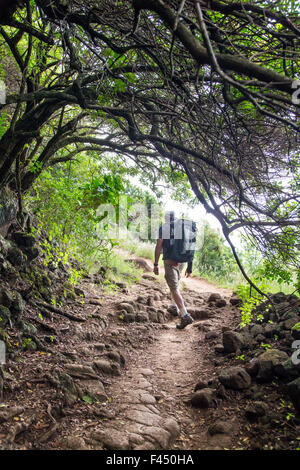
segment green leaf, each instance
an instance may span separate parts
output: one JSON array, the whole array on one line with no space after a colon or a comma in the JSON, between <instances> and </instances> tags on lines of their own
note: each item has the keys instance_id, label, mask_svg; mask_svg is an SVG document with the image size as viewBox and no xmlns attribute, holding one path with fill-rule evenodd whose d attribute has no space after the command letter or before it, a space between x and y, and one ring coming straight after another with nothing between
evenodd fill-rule
<instances>
[{"instance_id":1,"label":"green leaf","mask_svg":"<svg viewBox=\"0 0 300 470\"><path fill-rule=\"evenodd\" d=\"M90 404L93 404L94 402L93 398L88 395L84 395L82 398L83 401Z\"/></svg>"}]
</instances>

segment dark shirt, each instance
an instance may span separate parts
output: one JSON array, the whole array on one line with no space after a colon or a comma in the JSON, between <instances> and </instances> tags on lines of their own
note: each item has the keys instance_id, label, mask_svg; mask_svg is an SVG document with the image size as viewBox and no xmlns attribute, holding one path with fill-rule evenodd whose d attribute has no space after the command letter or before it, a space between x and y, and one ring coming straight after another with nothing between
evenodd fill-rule
<instances>
[{"instance_id":1,"label":"dark shirt","mask_svg":"<svg viewBox=\"0 0 300 470\"><path fill-rule=\"evenodd\" d=\"M162 247L163 251L163 260L170 259L171 259L170 254L171 250L170 239L174 234L174 232L172 232L172 229L168 223L166 223L159 227L159 232L158 237L159 239L163 239ZM192 267L193 263L194 262L190 261L187 266L187 272L191 273L192 271Z\"/></svg>"}]
</instances>

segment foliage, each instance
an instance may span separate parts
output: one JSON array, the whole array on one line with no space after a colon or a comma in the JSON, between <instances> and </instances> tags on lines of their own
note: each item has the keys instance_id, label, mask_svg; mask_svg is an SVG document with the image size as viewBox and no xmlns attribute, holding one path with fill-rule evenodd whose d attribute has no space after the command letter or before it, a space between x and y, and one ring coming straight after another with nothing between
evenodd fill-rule
<instances>
[{"instance_id":1,"label":"foliage","mask_svg":"<svg viewBox=\"0 0 300 470\"><path fill-rule=\"evenodd\" d=\"M239 297L242 299L243 303L240 308L241 314L241 319L240 328L248 324L252 321L253 315L253 311L257 305L261 303L265 298L263 296L256 293L253 295L252 287L248 284L238 284L236 291ZM258 283L259 288L264 291L268 287L264 284Z\"/></svg>"},{"instance_id":2,"label":"foliage","mask_svg":"<svg viewBox=\"0 0 300 470\"><path fill-rule=\"evenodd\" d=\"M240 256L246 269L250 276L254 281L256 286L263 292L269 294L275 293L281 291L287 294L299 292L299 272L295 270L287 264L285 265L277 258L264 257L260 251L256 249L252 239L246 238L242 235L241 240ZM241 308L241 326L245 325L252 321L254 308L261 302L266 300L266 297L257 293L248 283L243 282L239 282L234 286L239 296L243 300L243 304ZM258 315L255 319L259 320Z\"/></svg>"},{"instance_id":3,"label":"foliage","mask_svg":"<svg viewBox=\"0 0 300 470\"><path fill-rule=\"evenodd\" d=\"M275 256L271 257L270 255L264 256L256 247L252 240L241 235L241 256L243 263L250 275L255 278L257 282L265 284L264 288L272 292L275 288L280 289L289 293L292 291L296 291L300 292L299 287L300 287L299 280L299 271L294 269L292 265L286 259L286 263L283 263L281 259Z\"/></svg>"},{"instance_id":4,"label":"foliage","mask_svg":"<svg viewBox=\"0 0 300 470\"><path fill-rule=\"evenodd\" d=\"M127 274L128 278L138 278L138 271L131 269L129 265L123 263L112 254L112 249L119 244L119 239L110 237L110 231L111 227L106 212L98 214L98 209L101 204L109 204L115 208L118 222L118 216L120 196L126 196L128 211L132 203L139 202L152 203L157 200L148 192L144 193L139 189L138 194L135 194L135 188L126 179L122 168L122 174L105 172L109 169L106 161L101 164L87 153L78 161L58 164L54 168L50 167L41 174L34 184L32 189L26 198L27 208L37 217L37 226L32 227L33 233L41 238L40 244L43 250L45 264L53 263L57 264L61 261L65 263L71 263L72 267L70 282L75 285L81 274L81 269L77 267L77 263L88 271L96 269L98 265L116 267L119 274ZM104 224L98 224L104 220Z\"/></svg>"},{"instance_id":5,"label":"foliage","mask_svg":"<svg viewBox=\"0 0 300 470\"><path fill-rule=\"evenodd\" d=\"M196 251L194 263L194 271L203 276L218 281L226 279L228 284L231 281L235 281L238 273L238 270L230 249L226 244L224 239L220 233L212 228L208 223L204 223L202 228L204 237L203 238L203 245L201 249Z\"/></svg>"},{"instance_id":6,"label":"foliage","mask_svg":"<svg viewBox=\"0 0 300 470\"><path fill-rule=\"evenodd\" d=\"M61 261L65 263L76 260L88 270L96 263L106 263L111 249L116 244L116 240L105 237L105 233L98 233L97 224L103 216L97 216L97 208L100 203L108 203L117 204L119 192L122 188L121 177L106 175L99 176L100 170L95 161L85 157L79 162L69 163L67 171L63 165L54 169L50 168L39 177L27 198L27 206L36 216L38 220L38 225L35 232L38 237L42 232L48 234L42 244L45 257L45 263ZM71 281L75 284L80 273L75 267L71 274Z\"/></svg>"}]
</instances>

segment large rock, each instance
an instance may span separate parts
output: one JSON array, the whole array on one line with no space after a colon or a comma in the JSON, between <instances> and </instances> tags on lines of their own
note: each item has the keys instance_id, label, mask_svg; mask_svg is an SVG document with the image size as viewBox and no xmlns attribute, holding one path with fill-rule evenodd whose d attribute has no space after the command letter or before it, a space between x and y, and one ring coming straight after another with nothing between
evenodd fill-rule
<instances>
[{"instance_id":1,"label":"large rock","mask_svg":"<svg viewBox=\"0 0 300 470\"><path fill-rule=\"evenodd\" d=\"M112 350L106 353L105 354L106 357L111 360L118 363L119 364L123 367L125 366L125 359L123 355L123 354L116 350Z\"/></svg>"},{"instance_id":2,"label":"large rock","mask_svg":"<svg viewBox=\"0 0 300 470\"><path fill-rule=\"evenodd\" d=\"M80 389L80 395L82 399L85 395L99 402L103 402L108 400L108 396L106 394L103 384L100 380L81 380L78 386Z\"/></svg>"},{"instance_id":3,"label":"large rock","mask_svg":"<svg viewBox=\"0 0 300 470\"><path fill-rule=\"evenodd\" d=\"M136 315L135 320L137 322L148 322L149 320L149 315L146 313L140 313Z\"/></svg>"},{"instance_id":4,"label":"large rock","mask_svg":"<svg viewBox=\"0 0 300 470\"><path fill-rule=\"evenodd\" d=\"M290 330L299 322L299 318L298 316L294 314L292 317L280 323L284 329L289 330Z\"/></svg>"},{"instance_id":5,"label":"large rock","mask_svg":"<svg viewBox=\"0 0 300 470\"><path fill-rule=\"evenodd\" d=\"M14 298L10 307L10 311L11 309L13 319L17 322L19 322L21 318L25 308L25 302L22 297L18 292L15 292L15 294Z\"/></svg>"},{"instance_id":6,"label":"large rock","mask_svg":"<svg viewBox=\"0 0 300 470\"><path fill-rule=\"evenodd\" d=\"M230 299L229 301L232 306L236 306L238 307L242 305L243 303L242 299L237 296L238 295L233 295Z\"/></svg>"},{"instance_id":7,"label":"large rock","mask_svg":"<svg viewBox=\"0 0 300 470\"><path fill-rule=\"evenodd\" d=\"M88 446L85 443L84 439L78 436L74 435L70 435L65 438L62 438L60 442L60 446L64 449L69 450L89 450Z\"/></svg>"},{"instance_id":8,"label":"large rock","mask_svg":"<svg viewBox=\"0 0 300 470\"><path fill-rule=\"evenodd\" d=\"M119 304L118 307L119 310L124 310L128 313L130 314L134 314L135 312L134 306L129 303L125 302L123 302Z\"/></svg>"},{"instance_id":9,"label":"large rock","mask_svg":"<svg viewBox=\"0 0 300 470\"><path fill-rule=\"evenodd\" d=\"M171 439L174 440L179 436L180 432L180 427L178 423L175 419L171 418L166 418L168 419L163 420L163 428L169 432L171 436Z\"/></svg>"},{"instance_id":10,"label":"large rock","mask_svg":"<svg viewBox=\"0 0 300 470\"><path fill-rule=\"evenodd\" d=\"M123 451L129 449L129 443L128 438L124 432L119 431L113 428L108 428L104 431L97 431L92 433L91 436L92 439L102 442L104 447L110 450L116 450Z\"/></svg>"},{"instance_id":11,"label":"large rock","mask_svg":"<svg viewBox=\"0 0 300 470\"><path fill-rule=\"evenodd\" d=\"M247 388L251 385L251 379L250 375L246 371L246 370L242 368L237 366L238 367L231 367L221 372L218 377L220 381L225 387L230 389L239 390Z\"/></svg>"},{"instance_id":12,"label":"large rock","mask_svg":"<svg viewBox=\"0 0 300 470\"><path fill-rule=\"evenodd\" d=\"M242 349L244 347L245 343L245 342L244 338L242 334L234 331L229 330L223 332L223 336L222 340L223 342L224 352L229 352L227 353L235 352Z\"/></svg>"},{"instance_id":13,"label":"large rock","mask_svg":"<svg viewBox=\"0 0 300 470\"><path fill-rule=\"evenodd\" d=\"M25 232L15 232L12 234L12 238L18 246L23 247L30 248L34 246L35 242L35 237Z\"/></svg>"},{"instance_id":14,"label":"large rock","mask_svg":"<svg viewBox=\"0 0 300 470\"><path fill-rule=\"evenodd\" d=\"M126 411L126 417L130 420L143 425L148 426L159 426L161 421L161 417L155 413L153 413L149 411L142 411L134 409L133 409Z\"/></svg>"},{"instance_id":15,"label":"large rock","mask_svg":"<svg viewBox=\"0 0 300 470\"><path fill-rule=\"evenodd\" d=\"M17 199L14 194L6 189L2 189L0 193L0 229L2 235L6 236L8 227L11 222L15 219L17 212L18 208Z\"/></svg>"},{"instance_id":16,"label":"large rock","mask_svg":"<svg viewBox=\"0 0 300 470\"><path fill-rule=\"evenodd\" d=\"M124 314L121 315L123 319L124 322L127 323L131 323L136 321L136 316L135 314L127 313L126 314L122 315Z\"/></svg>"},{"instance_id":17,"label":"large rock","mask_svg":"<svg viewBox=\"0 0 300 470\"><path fill-rule=\"evenodd\" d=\"M35 259L39 256L40 252L37 246L32 246L34 247L26 247L22 248L23 254L25 254L29 263Z\"/></svg>"},{"instance_id":18,"label":"large rock","mask_svg":"<svg viewBox=\"0 0 300 470\"><path fill-rule=\"evenodd\" d=\"M270 349L262 353L258 358L258 369L257 380L260 382L268 382L272 380L274 376L275 366L284 361L288 359L288 354L283 351L276 349Z\"/></svg>"},{"instance_id":19,"label":"large rock","mask_svg":"<svg viewBox=\"0 0 300 470\"><path fill-rule=\"evenodd\" d=\"M275 364L273 368L275 375L283 379L293 380L294 379L300 376L300 364L298 364L294 363L293 358L291 357L286 360Z\"/></svg>"},{"instance_id":20,"label":"large rock","mask_svg":"<svg viewBox=\"0 0 300 470\"><path fill-rule=\"evenodd\" d=\"M26 262L27 260L26 254L25 256L22 251L19 248L13 247L11 248L10 248L7 254L7 258L10 263L15 267L21 268Z\"/></svg>"},{"instance_id":21,"label":"large rock","mask_svg":"<svg viewBox=\"0 0 300 470\"><path fill-rule=\"evenodd\" d=\"M256 401L246 407L245 412L246 417L250 420L258 418L263 416L266 414L267 406L264 402L258 401Z\"/></svg>"},{"instance_id":22,"label":"large rock","mask_svg":"<svg viewBox=\"0 0 300 470\"><path fill-rule=\"evenodd\" d=\"M194 392L192 396L190 401L192 405L193 406L199 408L208 408L213 402L213 400L215 396L215 390L214 390L210 388L204 388Z\"/></svg>"},{"instance_id":23,"label":"large rock","mask_svg":"<svg viewBox=\"0 0 300 470\"><path fill-rule=\"evenodd\" d=\"M300 413L300 377L298 377L298 378L287 384L287 391L290 398L294 406L298 413Z\"/></svg>"},{"instance_id":24,"label":"large rock","mask_svg":"<svg viewBox=\"0 0 300 470\"><path fill-rule=\"evenodd\" d=\"M257 335L262 334L263 334L264 330L262 325L256 324L254 325L250 328L250 332L251 336L255 338Z\"/></svg>"},{"instance_id":25,"label":"large rock","mask_svg":"<svg viewBox=\"0 0 300 470\"><path fill-rule=\"evenodd\" d=\"M164 449L168 448L170 441L171 437L169 432L162 428L157 426L146 426L139 428L141 429L141 433L146 439L150 438L152 442L154 440L156 444L160 448Z\"/></svg>"},{"instance_id":26,"label":"large rock","mask_svg":"<svg viewBox=\"0 0 300 470\"><path fill-rule=\"evenodd\" d=\"M96 370L109 375L117 375L117 376L121 375L119 364L113 363L115 362L112 363L104 359L103 359L98 360L93 362L93 366Z\"/></svg>"},{"instance_id":27,"label":"large rock","mask_svg":"<svg viewBox=\"0 0 300 470\"><path fill-rule=\"evenodd\" d=\"M215 302L215 306L218 308L222 308L226 306L227 304L225 299L222 298L220 299Z\"/></svg>"},{"instance_id":28,"label":"large rock","mask_svg":"<svg viewBox=\"0 0 300 470\"><path fill-rule=\"evenodd\" d=\"M13 292L12 292L7 289L3 289L0 293L0 304L8 308L10 308L13 302L14 298Z\"/></svg>"},{"instance_id":29,"label":"large rock","mask_svg":"<svg viewBox=\"0 0 300 470\"><path fill-rule=\"evenodd\" d=\"M190 315L195 319L193 320L204 320L210 318L213 314L213 312L208 308L188 308L187 310Z\"/></svg>"},{"instance_id":30,"label":"large rock","mask_svg":"<svg viewBox=\"0 0 300 470\"><path fill-rule=\"evenodd\" d=\"M11 314L10 310L6 307L2 305L0 305L0 327L3 327L9 325L11 321Z\"/></svg>"},{"instance_id":31,"label":"large rock","mask_svg":"<svg viewBox=\"0 0 300 470\"><path fill-rule=\"evenodd\" d=\"M266 338L272 338L277 332L277 325L273 323L267 323L265 327L263 333Z\"/></svg>"},{"instance_id":32,"label":"large rock","mask_svg":"<svg viewBox=\"0 0 300 470\"><path fill-rule=\"evenodd\" d=\"M210 425L208 429L208 433L211 435L222 434L231 434L235 430L235 426L233 422L229 421L216 420L214 423Z\"/></svg>"},{"instance_id":33,"label":"large rock","mask_svg":"<svg viewBox=\"0 0 300 470\"><path fill-rule=\"evenodd\" d=\"M273 302L277 304L281 303L286 301L286 295L282 292L278 292L274 294L271 297Z\"/></svg>"},{"instance_id":34,"label":"large rock","mask_svg":"<svg viewBox=\"0 0 300 470\"><path fill-rule=\"evenodd\" d=\"M62 396L64 405L67 406L73 406L78 399L80 394L80 392L77 386L73 380L69 375L62 371L57 367L53 372L51 376L48 376L50 382L54 383L57 389L58 397Z\"/></svg>"},{"instance_id":35,"label":"large rock","mask_svg":"<svg viewBox=\"0 0 300 470\"><path fill-rule=\"evenodd\" d=\"M222 299L221 295L218 293L211 293L208 299L208 302L214 302L218 301Z\"/></svg>"},{"instance_id":36,"label":"large rock","mask_svg":"<svg viewBox=\"0 0 300 470\"><path fill-rule=\"evenodd\" d=\"M245 369L249 375L253 377L253 376L257 375L257 374L259 370L259 366L258 359L256 358L252 358L249 363L245 364Z\"/></svg>"}]
</instances>

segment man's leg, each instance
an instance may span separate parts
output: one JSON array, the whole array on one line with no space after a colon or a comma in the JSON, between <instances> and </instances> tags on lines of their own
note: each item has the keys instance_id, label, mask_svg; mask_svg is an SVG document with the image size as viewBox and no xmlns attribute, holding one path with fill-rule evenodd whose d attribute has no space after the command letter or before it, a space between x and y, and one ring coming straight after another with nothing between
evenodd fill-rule
<instances>
[{"instance_id":1,"label":"man's leg","mask_svg":"<svg viewBox=\"0 0 300 470\"><path fill-rule=\"evenodd\" d=\"M183 315L186 313L187 313L184 303L183 299L179 290L180 289L175 289L177 290L171 290L171 295L174 301L182 315Z\"/></svg>"},{"instance_id":2,"label":"man's leg","mask_svg":"<svg viewBox=\"0 0 300 470\"><path fill-rule=\"evenodd\" d=\"M168 285L170 289L171 295L173 299L179 310L181 317L181 324L176 326L182 329L194 320L192 318L188 313L184 304L184 302L179 290L179 283L181 271L183 267L183 263L178 266L174 266L174 263L170 260L164 260L165 270L165 278Z\"/></svg>"}]
</instances>

